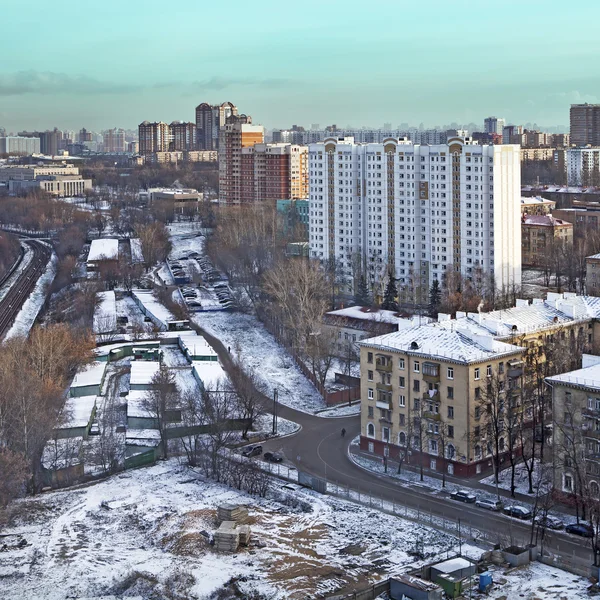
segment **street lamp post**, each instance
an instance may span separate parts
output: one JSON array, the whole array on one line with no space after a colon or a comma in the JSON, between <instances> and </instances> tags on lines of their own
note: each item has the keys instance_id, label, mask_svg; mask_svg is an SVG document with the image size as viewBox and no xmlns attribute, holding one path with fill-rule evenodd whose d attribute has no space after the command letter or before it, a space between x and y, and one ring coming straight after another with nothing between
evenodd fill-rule
<instances>
[{"instance_id":1,"label":"street lamp post","mask_svg":"<svg viewBox=\"0 0 600 600\"><path fill-rule=\"evenodd\" d=\"M278 391L275 387L273 394L273 418L272 431L273 435L277 434L277 407Z\"/></svg>"}]
</instances>

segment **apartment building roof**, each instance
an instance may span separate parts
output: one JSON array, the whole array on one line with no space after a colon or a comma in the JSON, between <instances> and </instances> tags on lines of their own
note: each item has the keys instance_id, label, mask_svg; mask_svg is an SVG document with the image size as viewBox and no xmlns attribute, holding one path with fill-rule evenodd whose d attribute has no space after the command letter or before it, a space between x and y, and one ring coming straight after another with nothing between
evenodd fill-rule
<instances>
[{"instance_id":1,"label":"apartment building roof","mask_svg":"<svg viewBox=\"0 0 600 600\"><path fill-rule=\"evenodd\" d=\"M448 329L463 327L481 335L491 335L499 339L528 334L562 325L567 326L571 324L596 318L600 318L600 298L592 296L579 296L573 293L548 293L546 300L534 299L532 305L526 300L517 300L517 304L514 308L483 313L465 313L457 312L457 319L450 319L448 315L439 315L440 325Z\"/></svg>"},{"instance_id":2,"label":"apartment building roof","mask_svg":"<svg viewBox=\"0 0 600 600\"><path fill-rule=\"evenodd\" d=\"M568 226L572 227L572 224L570 222L555 218L550 215L524 215L522 219L522 224L526 225L543 226L551 227L560 226Z\"/></svg>"},{"instance_id":3,"label":"apartment building roof","mask_svg":"<svg viewBox=\"0 0 600 600\"><path fill-rule=\"evenodd\" d=\"M595 364L585 368L579 369L558 375L546 378L546 381L552 384L563 384L571 386L597 390L600 391L600 364Z\"/></svg>"},{"instance_id":4,"label":"apartment building roof","mask_svg":"<svg viewBox=\"0 0 600 600\"><path fill-rule=\"evenodd\" d=\"M357 306L353 306L337 310L327 312L326 314L335 317L340 317L370 321L390 323L397 324L401 321L408 321L404 319L396 312L388 310L373 310L365 307Z\"/></svg>"},{"instance_id":5,"label":"apartment building roof","mask_svg":"<svg viewBox=\"0 0 600 600\"><path fill-rule=\"evenodd\" d=\"M451 329L444 327L442 323L435 323L413 327L362 341L358 345L385 351L397 351L416 356L466 364L480 362L521 352L523 348L494 339L491 335L475 333L467 328L459 328L454 320L455 327Z\"/></svg>"},{"instance_id":6,"label":"apartment building roof","mask_svg":"<svg viewBox=\"0 0 600 600\"><path fill-rule=\"evenodd\" d=\"M533 197L521 197L521 205L556 205L556 202L551 200L546 199L540 196Z\"/></svg>"}]
</instances>

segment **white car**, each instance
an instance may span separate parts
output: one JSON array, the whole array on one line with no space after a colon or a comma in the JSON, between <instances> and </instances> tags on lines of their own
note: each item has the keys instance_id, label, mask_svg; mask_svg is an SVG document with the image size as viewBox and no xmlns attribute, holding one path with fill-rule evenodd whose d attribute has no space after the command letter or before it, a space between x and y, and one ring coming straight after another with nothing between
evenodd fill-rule
<instances>
[{"instance_id":1,"label":"white car","mask_svg":"<svg viewBox=\"0 0 600 600\"><path fill-rule=\"evenodd\" d=\"M502 504L500 501L486 500L477 500L475 504L479 507L488 510L494 511L496 512L502 510Z\"/></svg>"}]
</instances>

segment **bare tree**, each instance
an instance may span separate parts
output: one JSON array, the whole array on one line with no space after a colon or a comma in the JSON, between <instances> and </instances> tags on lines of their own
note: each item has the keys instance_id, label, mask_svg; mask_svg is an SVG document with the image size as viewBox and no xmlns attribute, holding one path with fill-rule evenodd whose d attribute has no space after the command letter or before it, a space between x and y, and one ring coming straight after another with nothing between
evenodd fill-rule
<instances>
[{"instance_id":1,"label":"bare tree","mask_svg":"<svg viewBox=\"0 0 600 600\"><path fill-rule=\"evenodd\" d=\"M240 364L236 363L234 367L234 371L230 373L232 378L232 383L236 393L236 401L239 411L239 417L248 421L242 430L242 437L246 439L249 430L253 428L258 418L264 414L263 399L267 392L267 388L266 384L260 377L256 369L248 367L245 371Z\"/></svg>"},{"instance_id":2,"label":"bare tree","mask_svg":"<svg viewBox=\"0 0 600 600\"><path fill-rule=\"evenodd\" d=\"M175 381L175 376L165 365L161 364L159 369L152 379L151 384L151 389L148 390L141 403L143 408L156 420L157 428L159 432L162 446L163 458L168 458L168 444L167 429L168 423L173 421L173 412L177 407L180 396L180 393Z\"/></svg>"}]
</instances>

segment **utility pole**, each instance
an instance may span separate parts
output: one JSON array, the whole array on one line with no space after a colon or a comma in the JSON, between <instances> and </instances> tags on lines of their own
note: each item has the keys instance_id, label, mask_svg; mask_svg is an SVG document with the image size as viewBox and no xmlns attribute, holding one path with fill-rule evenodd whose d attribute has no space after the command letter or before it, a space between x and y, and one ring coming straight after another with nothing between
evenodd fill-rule
<instances>
[{"instance_id":1,"label":"utility pole","mask_svg":"<svg viewBox=\"0 0 600 600\"><path fill-rule=\"evenodd\" d=\"M272 432L274 436L277 432L277 407L278 391L275 387L273 394L273 419Z\"/></svg>"}]
</instances>

